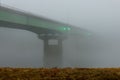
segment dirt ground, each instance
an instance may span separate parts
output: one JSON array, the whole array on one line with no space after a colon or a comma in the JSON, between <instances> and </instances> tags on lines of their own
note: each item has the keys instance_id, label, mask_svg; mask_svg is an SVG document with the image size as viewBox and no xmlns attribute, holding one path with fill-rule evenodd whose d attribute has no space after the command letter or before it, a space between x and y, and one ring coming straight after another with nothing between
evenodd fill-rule
<instances>
[{"instance_id":1,"label":"dirt ground","mask_svg":"<svg viewBox=\"0 0 120 80\"><path fill-rule=\"evenodd\" d=\"M0 68L0 80L120 80L120 68Z\"/></svg>"}]
</instances>

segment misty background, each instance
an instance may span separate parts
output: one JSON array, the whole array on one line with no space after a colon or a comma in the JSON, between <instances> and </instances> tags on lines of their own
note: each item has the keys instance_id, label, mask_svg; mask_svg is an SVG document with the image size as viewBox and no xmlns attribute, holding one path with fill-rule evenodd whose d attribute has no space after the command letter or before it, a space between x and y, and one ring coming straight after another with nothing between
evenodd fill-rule
<instances>
[{"instance_id":1,"label":"misty background","mask_svg":"<svg viewBox=\"0 0 120 80\"><path fill-rule=\"evenodd\" d=\"M95 33L90 36L81 38L75 35L70 36L70 37L63 42L63 67L120 67L120 15L120 1L118 0L1 0L1 4L7 5L16 8L30 12L34 14L65 23L74 25L81 28L88 30L93 33ZM0 67L43 67L43 41L39 39L38 38L36 34L29 31L23 30L4 28L0 27Z\"/></svg>"}]
</instances>

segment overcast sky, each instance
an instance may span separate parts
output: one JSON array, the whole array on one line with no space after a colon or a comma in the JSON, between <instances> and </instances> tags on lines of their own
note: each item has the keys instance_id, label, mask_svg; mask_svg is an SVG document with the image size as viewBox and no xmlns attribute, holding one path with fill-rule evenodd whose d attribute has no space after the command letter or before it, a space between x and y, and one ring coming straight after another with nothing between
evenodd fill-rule
<instances>
[{"instance_id":1,"label":"overcast sky","mask_svg":"<svg viewBox=\"0 0 120 80\"><path fill-rule=\"evenodd\" d=\"M76 45L80 47L77 43L72 43L73 46L69 48L67 46L70 46L69 42L65 49L70 49L66 52L66 56L69 52L72 52L70 50L72 47L75 56L73 59L73 54L67 56L66 57L65 63L69 66L71 65L74 66L90 67L90 65L93 67L116 67L120 66L119 60L120 54L120 48L119 50L120 44L120 4L120 0L1 0L1 3L13 7L30 12L34 14L55 20L60 21L65 23L74 25L85 29L89 29L89 30L94 32L103 38L105 39L103 40L99 40L104 42L101 43L105 43L109 46L105 46L105 48L103 52L100 52L100 51L97 53L93 55L89 54L89 59L87 52L84 51L82 52L87 54L87 59L85 54L83 59L79 59L80 54L78 54L82 48L80 50L79 48L77 49L75 48L73 49ZM17 33L15 34L13 39L17 39L16 38L16 36L20 36L22 37L20 45L24 41L26 37L25 36L21 36L23 34L29 37L26 39L30 41L30 44L32 41L34 45L33 47L27 49L34 49L30 51L36 50L36 55L39 55L39 48L38 51L35 44L42 44L42 41L39 41L39 39L35 38L35 34L30 32L25 32L24 30L22 34L21 33L22 31L6 29L6 30L2 28L0 30L0 40L7 32L10 37L10 33L13 36L12 34ZM33 62L36 61L37 63L39 59L37 56L38 60L33 60ZM77 40L79 44L83 43L78 40ZM19 44L15 43L13 41L13 44L18 45ZM26 47L29 45L25 42ZM81 65L78 65L79 62L81 62ZM75 39L72 39L68 41L72 41ZM36 66L41 66L36 64L37 65L33 64ZM16 42L20 42L18 39L18 41L16 40ZM17 48L19 52L20 49ZM2 44L4 41L3 39L3 42L1 41ZM86 61L91 61L91 63L89 62ZM31 56L32 56L32 52L31 52ZM94 58L91 56L95 56ZM93 61L97 61L96 63ZM99 42L97 45L100 44ZM101 53L101 55L99 54L98 53ZM6 31L6 33L3 32ZM12 43L8 43L11 44L12 44ZM13 50L15 49L10 49ZM26 50L21 50L24 51ZM75 63L76 61L76 65Z\"/></svg>"}]
</instances>

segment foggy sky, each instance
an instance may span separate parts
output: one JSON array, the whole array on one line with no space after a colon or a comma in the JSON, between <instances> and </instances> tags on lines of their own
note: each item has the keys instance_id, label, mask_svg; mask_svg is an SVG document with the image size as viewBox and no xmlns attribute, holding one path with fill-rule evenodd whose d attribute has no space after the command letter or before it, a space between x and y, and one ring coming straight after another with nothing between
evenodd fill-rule
<instances>
[{"instance_id":1,"label":"foggy sky","mask_svg":"<svg viewBox=\"0 0 120 80\"><path fill-rule=\"evenodd\" d=\"M120 48L119 50L120 44L120 36L119 38L120 32L120 1L118 0L1 0L1 4L5 4L19 9L23 10L42 16L55 20L69 24L75 25L75 26L90 30L90 31L94 32L96 36L93 39L93 36L90 40L88 39L79 39L73 36L69 39L64 41L64 65L66 66L70 66L77 67L75 66L84 67L119 67L120 65L119 59L120 55ZM25 67L30 65L34 67L42 67L43 45L42 40L38 39L36 35L37 34L35 34L31 32L22 30L8 29L0 28L0 50L1 58L0 66L4 66L8 65L15 66L21 66ZM17 65L15 64L18 63Z\"/></svg>"}]
</instances>

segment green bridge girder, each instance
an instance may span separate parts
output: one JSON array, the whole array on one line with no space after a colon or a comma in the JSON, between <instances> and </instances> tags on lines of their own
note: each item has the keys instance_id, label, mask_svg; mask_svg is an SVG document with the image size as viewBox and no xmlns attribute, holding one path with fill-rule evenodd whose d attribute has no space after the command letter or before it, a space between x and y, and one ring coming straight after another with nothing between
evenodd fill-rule
<instances>
[{"instance_id":1,"label":"green bridge girder","mask_svg":"<svg viewBox=\"0 0 120 80\"><path fill-rule=\"evenodd\" d=\"M18 24L22 25L31 26L37 28L43 28L57 31L62 32L69 31L71 29L68 25L57 22L47 19L41 17L35 16L31 14L20 11L18 11L4 7L0 6L0 21L2 21L10 23Z\"/></svg>"},{"instance_id":2,"label":"green bridge girder","mask_svg":"<svg viewBox=\"0 0 120 80\"><path fill-rule=\"evenodd\" d=\"M88 32L90 31L88 31L77 27L75 27L71 25L66 24L55 21L41 17L28 13L27 12L13 9L4 7L2 6L0 6L0 27L2 26L11 28L15 28L22 29L34 32L38 34L45 33L59 33L72 35L77 36L88 36L92 34Z\"/></svg>"}]
</instances>

